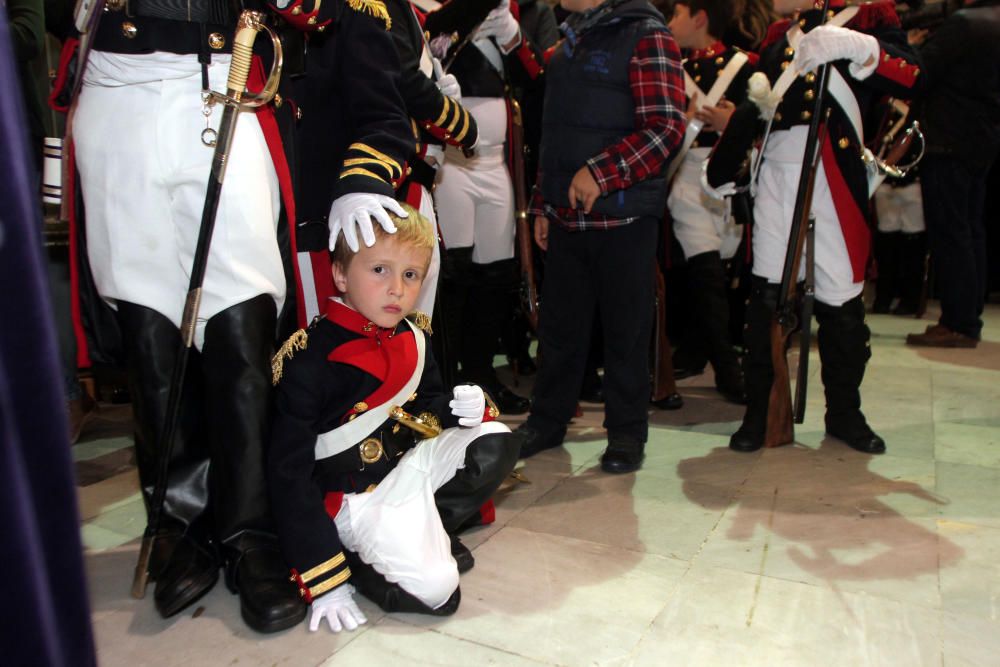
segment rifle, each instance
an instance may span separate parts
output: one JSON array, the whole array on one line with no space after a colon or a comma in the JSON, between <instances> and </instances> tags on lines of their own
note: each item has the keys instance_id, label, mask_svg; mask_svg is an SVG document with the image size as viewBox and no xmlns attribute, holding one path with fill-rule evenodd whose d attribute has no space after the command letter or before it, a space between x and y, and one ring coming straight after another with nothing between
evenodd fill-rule
<instances>
[{"instance_id":1,"label":"rifle","mask_svg":"<svg viewBox=\"0 0 1000 667\"><path fill-rule=\"evenodd\" d=\"M520 264L521 280L521 302L526 317L532 329L537 332L538 326L539 298L534 270L533 242L531 228L528 219L528 205L527 186L524 169L523 119L518 101L510 97L512 121L510 137L512 160L512 171L511 178L513 185L515 204L516 237Z\"/></svg>"},{"instance_id":2,"label":"rifle","mask_svg":"<svg viewBox=\"0 0 1000 667\"><path fill-rule=\"evenodd\" d=\"M190 279L180 330L181 338L177 360L172 370L165 417L157 448L159 455L155 484L146 528L143 535L138 561L135 568L131 594L139 600L144 597L149 574L149 561L161 522L168 481L169 466L179 414L182 390L190 348L193 342L202 289L223 181L239 113L265 105L273 98L278 86L283 57L282 46L278 35L263 23L263 13L244 9L237 22L226 95L212 91L207 96L209 104L220 103L225 105L218 132L208 129L202 132L202 142L215 147ZM275 56L269 78L263 90L252 97L244 98L253 56L253 45L260 30L267 30L272 40Z\"/></svg>"},{"instance_id":3,"label":"rifle","mask_svg":"<svg viewBox=\"0 0 1000 667\"><path fill-rule=\"evenodd\" d=\"M815 222L810 222L814 185L830 109L823 113L829 77L829 63L819 66L817 89L806 140L797 193L777 304L770 326L770 345L774 377L769 397L764 446L774 447L792 443L794 439L793 414L789 372L786 354L788 339L801 322L795 311L795 290L799 268L808 230ZM800 374L797 392L802 395L801 408L804 412L805 380ZM822 11L824 17L828 15L830 0L824 0ZM812 323L803 319L801 326L803 332L808 330ZM810 254L809 263L815 259ZM804 356L808 357L808 347Z\"/></svg>"}]
</instances>

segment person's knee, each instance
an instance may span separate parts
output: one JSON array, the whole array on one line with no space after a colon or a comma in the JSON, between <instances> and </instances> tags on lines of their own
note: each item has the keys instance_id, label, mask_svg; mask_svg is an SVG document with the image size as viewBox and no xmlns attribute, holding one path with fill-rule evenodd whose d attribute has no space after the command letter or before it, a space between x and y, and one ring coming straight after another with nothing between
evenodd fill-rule
<instances>
[{"instance_id":1,"label":"person's knee","mask_svg":"<svg viewBox=\"0 0 1000 667\"><path fill-rule=\"evenodd\" d=\"M435 609L446 603L459 585L459 575L457 567L453 559L449 559L435 562L424 567L420 574L419 580L415 583L411 594L429 607Z\"/></svg>"}]
</instances>

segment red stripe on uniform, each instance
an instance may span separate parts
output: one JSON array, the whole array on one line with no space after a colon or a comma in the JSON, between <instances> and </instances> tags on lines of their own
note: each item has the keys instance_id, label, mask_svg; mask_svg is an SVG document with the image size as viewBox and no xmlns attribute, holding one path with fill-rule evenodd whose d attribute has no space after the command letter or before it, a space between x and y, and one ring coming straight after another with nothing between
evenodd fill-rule
<instances>
[{"instance_id":1,"label":"red stripe on uniform","mask_svg":"<svg viewBox=\"0 0 1000 667\"><path fill-rule=\"evenodd\" d=\"M870 250L870 232L865 217L859 208L853 194L841 174L831 142L828 137L824 142L822 160L831 195L840 224L851 263L854 282L863 281Z\"/></svg>"}]
</instances>

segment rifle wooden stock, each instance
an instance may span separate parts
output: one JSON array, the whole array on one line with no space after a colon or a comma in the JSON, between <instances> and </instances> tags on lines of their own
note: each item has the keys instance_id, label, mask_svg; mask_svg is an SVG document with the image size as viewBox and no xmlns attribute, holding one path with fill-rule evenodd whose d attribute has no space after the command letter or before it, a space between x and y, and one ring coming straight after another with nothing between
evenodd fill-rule
<instances>
[{"instance_id":1,"label":"rifle wooden stock","mask_svg":"<svg viewBox=\"0 0 1000 667\"><path fill-rule=\"evenodd\" d=\"M537 331L538 325L539 298L534 268L533 234L528 219L528 199L524 163L523 122L521 111L517 100L510 98L512 119L511 134L512 172L511 176L515 201L516 238L520 265L521 285L521 302L524 313L532 329Z\"/></svg>"},{"instance_id":2,"label":"rifle wooden stock","mask_svg":"<svg viewBox=\"0 0 1000 667\"><path fill-rule=\"evenodd\" d=\"M788 444L794 441L794 431L792 415L792 405L790 383L790 375L786 355L786 341L788 335L776 316L770 324L770 347L772 363L774 370L774 377L769 396L767 423L765 435L765 446L772 447Z\"/></svg>"},{"instance_id":3,"label":"rifle wooden stock","mask_svg":"<svg viewBox=\"0 0 1000 667\"><path fill-rule=\"evenodd\" d=\"M653 347L652 380L652 401L659 401L677 393L676 385L672 363L672 348L666 333L665 279L658 263L654 265L655 283L655 313Z\"/></svg>"}]
</instances>

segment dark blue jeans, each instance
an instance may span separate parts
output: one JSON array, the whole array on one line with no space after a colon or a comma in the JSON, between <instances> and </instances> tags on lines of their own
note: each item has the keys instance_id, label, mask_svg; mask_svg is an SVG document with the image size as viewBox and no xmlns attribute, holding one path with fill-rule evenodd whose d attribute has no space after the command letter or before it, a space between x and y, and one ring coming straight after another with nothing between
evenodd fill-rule
<instances>
[{"instance_id":1,"label":"dark blue jeans","mask_svg":"<svg viewBox=\"0 0 1000 667\"><path fill-rule=\"evenodd\" d=\"M986 245L983 212L988 166L975 166L946 156L928 155L921 161L920 172L925 220L935 272L936 285L940 296L942 312L940 324L956 332L979 339L983 323L981 317L984 306L987 286Z\"/></svg>"}]
</instances>

